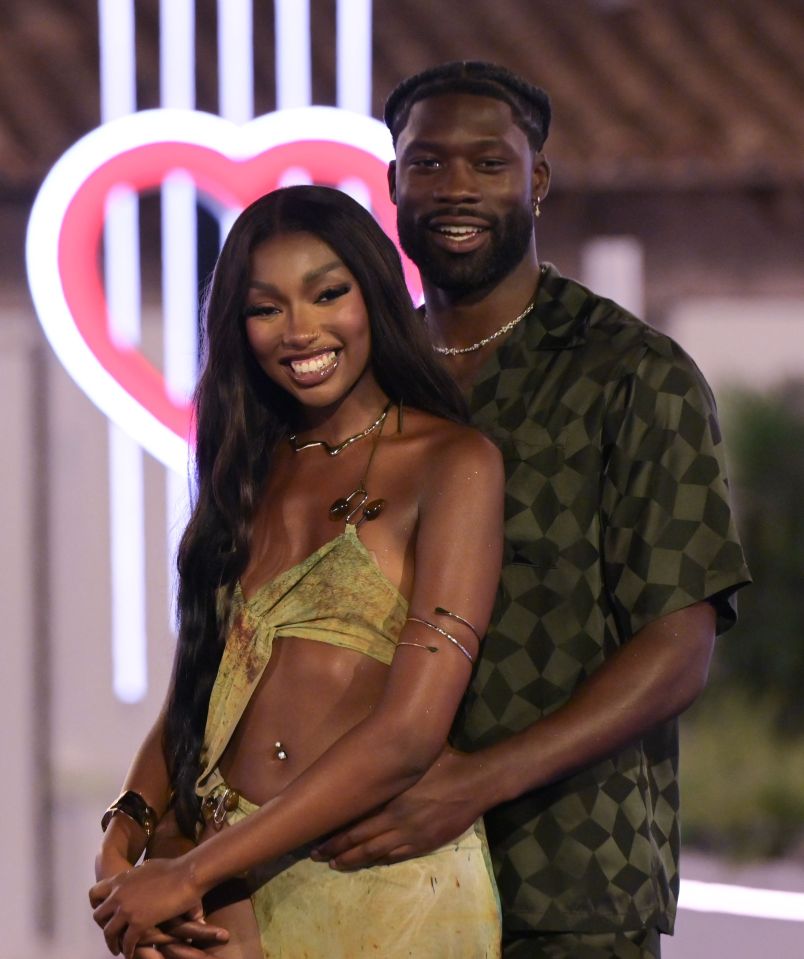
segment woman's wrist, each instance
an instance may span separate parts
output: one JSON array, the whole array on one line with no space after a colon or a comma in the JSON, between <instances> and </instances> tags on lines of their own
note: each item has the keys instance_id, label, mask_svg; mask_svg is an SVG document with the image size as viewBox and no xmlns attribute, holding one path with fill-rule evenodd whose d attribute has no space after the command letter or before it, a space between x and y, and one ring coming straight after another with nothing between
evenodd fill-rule
<instances>
[{"instance_id":1,"label":"woman's wrist","mask_svg":"<svg viewBox=\"0 0 804 959\"><path fill-rule=\"evenodd\" d=\"M134 822L126 817L119 816L113 818L104 834L98 859L124 859L131 865L136 864L146 850L146 836L140 827Z\"/></svg>"},{"instance_id":2,"label":"woman's wrist","mask_svg":"<svg viewBox=\"0 0 804 959\"><path fill-rule=\"evenodd\" d=\"M209 857L204 854L208 851L208 845L205 849L205 844L201 844L180 856L176 862L180 864L182 872L182 877L186 880L199 900L226 877L215 877L212 873Z\"/></svg>"}]
</instances>

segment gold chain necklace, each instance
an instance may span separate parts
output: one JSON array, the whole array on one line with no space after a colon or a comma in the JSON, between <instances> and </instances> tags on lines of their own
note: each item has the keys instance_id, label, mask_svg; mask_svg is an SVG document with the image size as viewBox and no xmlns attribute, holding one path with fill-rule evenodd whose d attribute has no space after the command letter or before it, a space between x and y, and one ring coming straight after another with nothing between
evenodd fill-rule
<instances>
[{"instance_id":1,"label":"gold chain necklace","mask_svg":"<svg viewBox=\"0 0 804 959\"><path fill-rule=\"evenodd\" d=\"M383 424L393 403L389 401L376 420L365 429L360 432L348 437L339 444L332 446L325 440L312 440L301 444L297 442L297 433L290 434L288 438L293 450L297 453L314 447L323 446L328 456L335 456L352 444L369 435Z\"/></svg>"},{"instance_id":2,"label":"gold chain necklace","mask_svg":"<svg viewBox=\"0 0 804 959\"><path fill-rule=\"evenodd\" d=\"M448 355L452 356L465 354L477 351L492 341L508 332L524 319L533 309L535 305L535 295L534 298L519 315L489 335L474 343L465 347L449 347L433 345L433 350L440 355ZM540 278L544 273L545 269L542 265L540 269Z\"/></svg>"}]
</instances>

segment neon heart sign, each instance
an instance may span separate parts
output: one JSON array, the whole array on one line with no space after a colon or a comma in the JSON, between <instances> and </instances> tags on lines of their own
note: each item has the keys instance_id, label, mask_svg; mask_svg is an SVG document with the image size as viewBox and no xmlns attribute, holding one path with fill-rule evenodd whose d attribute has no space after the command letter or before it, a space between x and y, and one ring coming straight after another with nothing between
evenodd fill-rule
<instances>
[{"instance_id":1,"label":"neon heart sign","mask_svg":"<svg viewBox=\"0 0 804 959\"><path fill-rule=\"evenodd\" d=\"M168 393L163 375L138 349L116 342L109 332L108 313L98 259L107 199L112 190L122 185L141 192L158 188L167 176L179 170L189 174L199 192L216 204L236 211L279 184L288 169L303 168L314 182L333 185L356 178L367 189L371 210L388 234L395 237L395 213L387 192L386 169L393 152L387 129L375 119L328 107L310 107L267 114L241 127L216 116L192 111L164 110L144 111L113 121L89 133L66 152L46 177L32 209L26 241L26 257L29 283L39 320L59 359L82 390L109 417L166 466L185 472L191 410ZM415 297L420 291L417 271L405 260L407 281Z\"/></svg>"}]
</instances>

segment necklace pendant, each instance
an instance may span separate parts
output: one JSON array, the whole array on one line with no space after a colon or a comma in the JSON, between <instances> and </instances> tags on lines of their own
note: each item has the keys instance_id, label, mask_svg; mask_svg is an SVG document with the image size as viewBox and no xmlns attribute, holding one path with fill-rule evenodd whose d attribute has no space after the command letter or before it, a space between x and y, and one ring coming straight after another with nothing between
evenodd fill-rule
<instances>
[{"instance_id":1,"label":"necklace pendant","mask_svg":"<svg viewBox=\"0 0 804 959\"><path fill-rule=\"evenodd\" d=\"M335 521L345 518L347 522L351 521L353 517L364 505L368 499L368 495L362 484L346 497L337 499L332 503L329 509L329 514L330 520Z\"/></svg>"},{"instance_id":2,"label":"necklace pendant","mask_svg":"<svg viewBox=\"0 0 804 959\"><path fill-rule=\"evenodd\" d=\"M376 499L368 503L363 510L363 514L357 524L358 528L363 522L374 520L381 514L385 507L386 503L385 499Z\"/></svg>"}]
</instances>

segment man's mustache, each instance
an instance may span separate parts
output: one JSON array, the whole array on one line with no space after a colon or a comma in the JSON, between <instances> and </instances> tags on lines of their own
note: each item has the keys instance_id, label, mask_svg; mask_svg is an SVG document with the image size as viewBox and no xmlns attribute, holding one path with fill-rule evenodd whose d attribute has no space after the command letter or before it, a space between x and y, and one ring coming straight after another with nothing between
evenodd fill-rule
<instances>
[{"instance_id":1,"label":"man's mustache","mask_svg":"<svg viewBox=\"0 0 804 959\"><path fill-rule=\"evenodd\" d=\"M463 218L485 224L488 228L493 229L499 221L499 217L482 214L477 211L478 210L458 207L442 208L437 210L422 214L419 218L419 223L425 227L429 227L433 222L447 218Z\"/></svg>"}]
</instances>

